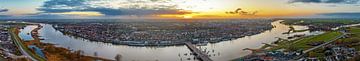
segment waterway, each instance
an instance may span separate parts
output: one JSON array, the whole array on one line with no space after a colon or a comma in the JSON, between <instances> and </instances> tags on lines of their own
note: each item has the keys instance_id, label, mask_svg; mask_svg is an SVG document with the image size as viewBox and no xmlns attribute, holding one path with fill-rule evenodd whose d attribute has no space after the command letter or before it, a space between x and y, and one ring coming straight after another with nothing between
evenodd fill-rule
<instances>
[{"instance_id":1,"label":"waterway","mask_svg":"<svg viewBox=\"0 0 360 61\"><path fill-rule=\"evenodd\" d=\"M76 50L80 50L84 52L84 55L95 56L115 60L115 55L121 55L121 60L126 61L182 61L198 61L192 57L195 56L189 55L190 51L186 46L177 46L155 47L140 47L121 45L115 45L108 43L96 42L92 42L88 40L82 38L78 38L66 35L54 29L51 24L41 24L43 28L39 30L40 36L46 40L41 40L41 42L50 43L54 44L59 47L67 48L74 51ZM324 33L322 32L311 32L307 31L288 34L282 34L289 30L289 26L280 23L282 20L272 22L272 26L276 26L272 29L259 34L244 37L233 40L216 43L198 47L199 48L209 54L211 59L215 61L225 61L232 60L249 54L252 52L241 50L247 48L259 48L264 45L261 43L270 43L275 41L279 38L286 38L298 34L314 35ZM307 27L303 26L293 26L297 30L307 29ZM22 30L27 30L26 28ZM20 33L25 33L24 31Z\"/></svg>"},{"instance_id":2,"label":"waterway","mask_svg":"<svg viewBox=\"0 0 360 61\"><path fill-rule=\"evenodd\" d=\"M24 40L25 41L27 41L34 40L34 39L31 34L31 31L36 28L38 27L34 25L29 25L27 26L22 29L20 29L21 32L19 34L20 38Z\"/></svg>"}]
</instances>

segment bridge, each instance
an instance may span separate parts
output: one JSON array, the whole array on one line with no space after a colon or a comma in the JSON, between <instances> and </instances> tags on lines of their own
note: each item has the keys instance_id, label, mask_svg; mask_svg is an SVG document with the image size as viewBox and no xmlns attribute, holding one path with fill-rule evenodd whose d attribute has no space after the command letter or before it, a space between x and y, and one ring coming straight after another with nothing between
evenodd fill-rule
<instances>
[{"instance_id":1,"label":"bridge","mask_svg":"<svg viewBox=\"0 0 360 61\"><path fill-rule=\"evenodd\" d=\"M186 42L185 45L193 52L196 57L202 61L212 61L207 54L206 54L197 48L191 43L190 42Z\"/></svg>"}]
</instances>

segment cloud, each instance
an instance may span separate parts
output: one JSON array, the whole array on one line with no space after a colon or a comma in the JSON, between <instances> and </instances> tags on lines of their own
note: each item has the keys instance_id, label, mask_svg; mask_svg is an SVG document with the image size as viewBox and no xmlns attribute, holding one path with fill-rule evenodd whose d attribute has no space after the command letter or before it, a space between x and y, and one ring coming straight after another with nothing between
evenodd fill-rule
<instances>
[{"instance_id":1,"label":"cloud","mask_svg":"<svg viewBox=\"0 0 360 61\"><path fill-rule=\"evenodd\" d=\"M289 3L329 3L342 4L358 4L359 2L359 0L290 0Z\"/></svg>"},{"instance_id":2,"label":"cloud","mask_svg":"<svg viewBox=\"0 0 360 61\"><path fill-rule=\"evenodd\" d=\"M147 15L166 14L188 14L192 13L192 12L179 9L176 8L177 5L171 2L171 0L47 0L42 7L37 10L42 11L44 12L42 13L61 13L77 11L84 11L88 12L90 11L94 12L98 12L104 15L111 15L109 16L116 15Z\"/></svg>"},{"instance_id":3,"label":"cloud","mask_svg":"<svg viewBox=\"0 0 360 61\"><path fill-rule=\"evenodd\" d=\"M259 12L257 11L252 11L254 12L242 10L242 8L238 8L234 11L229 11L224 13L229 14L233 14L246 15L255 15Z\"/></svg>"},{"instance_id":4,"label":"cloud","mask_svg":"<svg viewBox=\"0 0 360 61\"><path fill-rule=\"evenodd\" d=\"M7 9L0 9L0 12L6 12L10 10Z\"/></svg>"},{"instance_id":5,"label":"cloud","mask_svg":"<svg viewBox=\"0 0 360 61\"><path fill-rule=\"evenodd\" d=\"M12 16L10 15L4 15L0 14L0 19L1 18L7 18ZM6 12L10 10L6 9L1 9L0 7L0 13L2 12Z\"/></svg>"},{"instance_id":6,"label":"cloud","mask_svg":"<svg viewBox=\"0 0 360 61\"><path fill-rule=\"evenodd\" d=\"M75 15L66 15L58 14L44 13L37 13L33 14L26 14L14 16L10 15L0 15L0 19L64 19L64 18L68 19L72 19L83 18L81 16ZM87 16L86 18L88 18Z\"/></svg>"}]
</instances>

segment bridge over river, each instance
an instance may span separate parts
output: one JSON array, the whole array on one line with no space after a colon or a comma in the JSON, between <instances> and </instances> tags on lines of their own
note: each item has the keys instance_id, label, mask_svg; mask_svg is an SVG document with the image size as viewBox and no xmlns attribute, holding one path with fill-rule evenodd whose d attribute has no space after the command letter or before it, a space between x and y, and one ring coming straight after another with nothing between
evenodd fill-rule
<instances>
[{"instance_id":1,"label":"bridge over river","mask_svg":"<svg viewBox=\"0 0 360 61\"><path fill-rule=\"evenodd\" d=\"M203 61L212 61L207 54L206 54L197 48L191 43L189 42L187 42L185 43L188 48L193 52L196 57Z\"/></svg>"}]
</instances>

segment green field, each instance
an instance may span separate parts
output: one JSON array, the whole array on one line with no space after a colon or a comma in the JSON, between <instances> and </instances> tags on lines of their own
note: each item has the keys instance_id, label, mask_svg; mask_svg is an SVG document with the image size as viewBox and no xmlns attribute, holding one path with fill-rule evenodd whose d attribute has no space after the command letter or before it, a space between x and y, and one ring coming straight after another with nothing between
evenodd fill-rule
<instances>
[{"instance_id":1,"label":"green field","mask_svg":"<svg viewBox=\"0 0 360 61\"><path fill-rule=\"evenodd\" d=\"M360 20L346 19L301 19L303 20L300 19L298 20L288 20L281 22L285 24L286 24L290 25L288 24L295 25L309 25L310 24L315 25L330 24L349 24L360 23Z\"/></svg>"},{"instance_id":2,"label":"green field","mask_svg":"<svg viewBox=\"0 0 360 61\"><path fill-rule=\"evenodd\" d=\"M336 41L337 45L345 45L350 48L354 48L358 51L360 51L360 43L359 45L360 41L360 28L358 27L348 27L350 28L345 28L351 32L348 33L352 33L351 34L349 38L340 39ZM324 57L325 53L324 55L324 49L322 48L315 50L308 54L313 56L316 57Z\"/></svg>"},{"instance_id":3,"label":"green field","mask_svg":"<svg viewBox=\"0 0 360 61\"><path fill-rule=\"evenodd\" d=\"M291 41L285 41L279 42L277 47L274 47L270 49L272 50L283 49L295 51L293 50L300 50L298 49L305 50L313 47L315 46L311 46L307 45L307 44L315 42L325 42L329 41L334 38L341 35L341 33L336 31L330 31L323 34L314 36L312 36L306 37Z\"/></svg>"},{"instance_id":4,"label":"green field","mask_svg":"<svg viewBox=\"0 0 360 61\"><path fill-rule=\"evenodd\" d=\"M360 51L360 45L356 43L360 43L360 27L350 27L349 29L351 34L352 34L350 38L347 38L343 40L340 41L346 43L351 43L352 41L352 44L348 44L352 46L350 47L354 47L357 51Z\"/></svg>"},{"instance_id":5,"label":"green field","mask_svg":"<svg viewBox=\"0 0 360 61\"><path fill-rule=\"evenodd\" d=\"M19 48L20 51L21 49L20 48L24 49L25 51L25 53L29 54L29 55L39 61L46 61L46 59L42 58L38 55L31 52L30 49L25 46L22 42L22 41L19 36L15 34L16 28L14 28L10 29L10 31L11 37L14 42Z\"/></svg>"},{"instance_id":6,"label":"green field","mask_svg":"<svg viewBox=\"0 0 360 61\"><path fill-rule=\"evenodd\" d=\"M305 37L290 41L284 40L277 40L281 42L277 43L278 46L274 47L272 47L268 50L272 50L285 49L286 51L290 51L305 50L316 46L311 46L307 45L307 44L315 42L326 42L330 41L335 38L343 34L340 33L342 32L334 31L331 31L327 32L323 34L312 36ZM323 53L311 52L310 53L315 55L317 56L321 56L325 55ZM234 61L239 61L242 59L240 58L236 59L232 60ZM271 47L269 46L263 46L262 48ZM319 49L318 51L320 51ZM359 30L360 32L360 29Z\"/></svg>"},{"instance_id":7,"label":"green field","mask_svg":"<svg viewBox=\"0 0 360 61\"><path fill-rule=\"evenodd\" d=\"M325 31L325 33L318 35L308 36L304 37L294 40L284 40L280 39L273 43L277 44L277 46L264 46L260 48L263 49L264 49L268 47L272 47L266 50L273 51L283 49L286 51L297 51L301 50L303 51L314 47L316 46L312 46L309 44L316 43L325 43L332 40L337 37L343 35L339 30L334 30L336 31ZM341 19L333 20L326 20L314 19L311 19L307 20L287 20L282 22L283 24L292 25L306 25L325 26L337 26L341 25L350 24L360 23L360 21L358 20L339 20ZM353 47L359 51L360 51L360 27L352 27L348 28L344 28L350 31L349 33L351 33L350 38L338 39L335 41L333 42L339 43L339 42L343 44L343 45L347 45ZM307 56L312 57L316 57L320 59L320 60L324 60L323 58L325 54L324 51L326 50L323 48L318 48L316 49L311 51L306 54ZM289 31L298 32L302 32L307 30L291 30Z\"/></svg>"}]
</instances>

